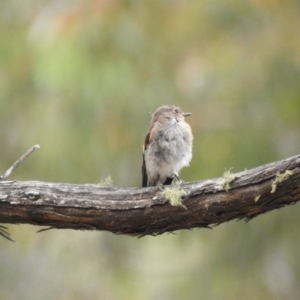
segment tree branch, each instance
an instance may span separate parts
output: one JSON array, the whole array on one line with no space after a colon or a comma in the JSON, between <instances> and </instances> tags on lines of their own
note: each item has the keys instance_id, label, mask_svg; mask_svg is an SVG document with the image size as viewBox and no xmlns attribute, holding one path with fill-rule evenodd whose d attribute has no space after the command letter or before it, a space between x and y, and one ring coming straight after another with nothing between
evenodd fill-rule
<instances>
[{"instance_id":1,"label":"tree branch","mask_svg":"<svg viewBox=\"0 0 300 300\"><path fill-rule=\"evenodd\" d=\"M40 147L39 145L34 145L13 164L4 174L5 175L0 176L0 181L2 181L6 180L17 167L31 154L37 149L41 148Z\"/></svg>"},{"instance_id":2,"label":"tree branch","mask_svg":"<svg viewBox=\"0 0 300 300\"><path fill-rule=\"evenodd\" d=\"M161 191L155 187L147 188L111 188L88 184L82 185L40 182L0 181L0 223L24 223L55 228L67 228L85 230L104 230L119 234L128 234L136 236L151 235L156 235L177 230L214 226L235 219L243 219L250 220L258 215L300 201L300 154L293 157L239 173L227 175L223 178L219 178L182 184L181 188L185 190L186 196L182 203L186 208L171 206Z\"/></svg>"}]
</instances>

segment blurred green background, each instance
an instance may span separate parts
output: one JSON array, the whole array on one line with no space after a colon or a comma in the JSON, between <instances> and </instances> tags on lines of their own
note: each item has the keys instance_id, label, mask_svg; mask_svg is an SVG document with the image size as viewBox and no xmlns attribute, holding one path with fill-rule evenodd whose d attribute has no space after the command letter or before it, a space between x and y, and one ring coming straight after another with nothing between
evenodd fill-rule
<instances>
[{"instance_id":1,"label":"blurred green background","mask_svg":"<svg viewBox=\"0 0 300 300\"><path fill-rule=\"evenodd\" d=\"M97 183L111 175L114 186L136 187L141 185L141 150L152 112L162 104L174 104L194 114L187 120L192 127L195 138L192 165L182 171L181 176L186 182L221 176L226 168L236 172L300 153L300 1L259 0L245 1L197 0L183 1L123 1L109 0L73 1L9 0L0 3L0 174L4 172L18 157L34 144L39 143L42 147L25 161L9 179L77 183ZM79 232L67 230L54 230L36 234L39 227L24 225L9 225L9 230L17 244L0 239L0 299L164 299L300 299L300 267L299 204L258 217L249 223L231 222L209 230L180 231L174 234L139 239L102 232Z\"/></svg>"}]
</instances>

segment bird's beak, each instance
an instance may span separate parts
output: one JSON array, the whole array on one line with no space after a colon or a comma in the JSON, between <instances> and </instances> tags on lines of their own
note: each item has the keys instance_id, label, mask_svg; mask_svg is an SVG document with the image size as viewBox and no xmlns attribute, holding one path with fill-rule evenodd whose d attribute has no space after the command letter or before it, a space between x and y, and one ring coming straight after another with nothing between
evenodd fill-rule
<instances>
[{"instance_id":1,"label":"bird's beak","mask_svg":"<svg viewBox=\"0 0 300 300\"><path fill-rule=\"evenodd\" d=\"M184 113L183 116L186 117L192 115L192 113Z\"/></svg>"}]
</instances>

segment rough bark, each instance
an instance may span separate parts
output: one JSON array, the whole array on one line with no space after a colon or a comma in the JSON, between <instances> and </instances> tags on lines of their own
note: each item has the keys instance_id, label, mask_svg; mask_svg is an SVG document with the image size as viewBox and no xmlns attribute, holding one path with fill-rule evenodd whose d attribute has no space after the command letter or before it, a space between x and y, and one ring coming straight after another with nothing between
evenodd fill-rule
<instances>
[{"instance_id":1,"label":"rough bark","mask_svg":"<svg viewBox=\"0 0 300 300\"><path fill-rule=\"evenodd\" d=\"M17 181L0 181L0 223L23 223L56 228L68 228L82 230L104 230L119 234L127 234L139 236L148 235L156 235L181 229L187 229L214 226L235 219L244 219L248 220L258 215L300 201L300 155L238 173L225 177L187 183L181 185L187 194L182 202L186 208L171 205L158 188L110 188L89 184L81 185L32 181L25 182Z\"/></svg>"}]
</instances>

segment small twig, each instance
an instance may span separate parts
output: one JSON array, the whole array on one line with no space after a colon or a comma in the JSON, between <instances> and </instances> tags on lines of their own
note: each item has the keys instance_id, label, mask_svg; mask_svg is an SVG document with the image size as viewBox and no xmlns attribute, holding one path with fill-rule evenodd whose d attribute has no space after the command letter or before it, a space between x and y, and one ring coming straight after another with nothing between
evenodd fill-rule
<instances>
[{"instance_id":1,"label":"small twig","mask_svg":"<svg viewBox=\"0 0 300 300\"><path fill-rule=\"evenodd\" d=\"M55 227L46 227L48 228L44 228L37 231L37 233L43 232L48 230L55 229Z\"/></svg>"},{"instance_id":2,"label":"small twig","mask_svg":"<svg viewBox=\"0 0 300 300\"><path fill-rule=\"evenodd\" d=\"M7 229L7 227L0 225L0 235L9 240L10 241L15 242L10 236L10 234L3 229Z\"/></svg>"},{"instance_id":3,"label":"small twig","mask_svg":"<svg viewBox=\"0 0 300 300\"><path fill-rule=\"evenodd\" d=\"M17 167L32 153L37 149L41 148L40 147L39 145L35 145L32 147L15 162L4 174L5 175L0 176L0 181L2 181L6 180ZM10 236L10 234L3 229L8 229L0 224L0 235L9 240L13 242L15 242Z\"/></svg>"},{"instance_id":4,"label":"small twig","mask_svg":"<svg viewBox=\"0 0 300 300\"><path fill-rule=\"evenodd\" d=\"M32 153L37 149L41 148L40 147L39 145L35 145L32 147L16 161L4 174L5 175L0 176L0 181L2 181L6 180L17 167ZM0 233L1 235L1 231Z\"/></svg>"}]
</instances>

